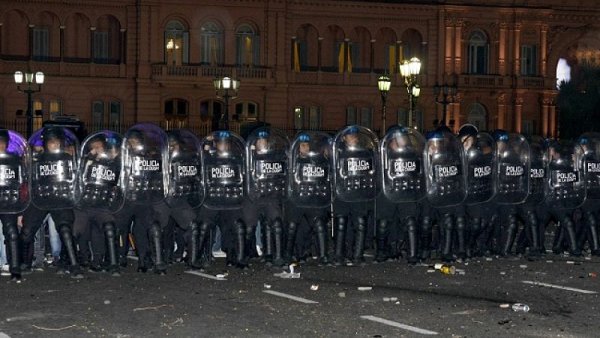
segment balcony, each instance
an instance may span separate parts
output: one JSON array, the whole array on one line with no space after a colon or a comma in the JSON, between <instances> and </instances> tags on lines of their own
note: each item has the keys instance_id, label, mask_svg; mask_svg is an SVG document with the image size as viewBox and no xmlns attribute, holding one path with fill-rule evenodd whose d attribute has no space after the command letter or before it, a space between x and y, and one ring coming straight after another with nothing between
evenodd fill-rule
<instances>
[{"instance_id":1,"label":"balcony","mask_svg":"<svg viewBox=\"0 0 600 338\"><path fill-rule=\"evenodd\" d=\"M337 71L304 71L298 72L290 71L289 74L288 79L291 84L304 84L317 85L340 86L376 86L378 78L384 71L378 72L375 70L372 72L348 72L340 73ZM394 86L404 86L404 80L400 74L392 74L390 77ZM426 77L427 76L422 76L419 81L425 81ZM422 84L426 86L425 82Z\"/></svg>"},{"instance_id":2,"label":"balcony","mask_svg":"<svg viewBox=\"0 0 600 338\"><path fill-rule=\"evenodd\" d=\"M152 66L152 79L159 82L166 81L171 81L184 80L188 81L196 79L205 82L206 78L212 78L225 76L229 76L238 79L267 80L273 77L273 72L270 68L262 67L247 67L227 66L191 65L172 66L163 64L156 64Z\"/></svg>"},{"instance_id":3,"label":"balcony","mask_svg":"<svg viewBox=\"0 0 600 338\"><path fill-rule=\"evenodd\" d=\"M89 58L79 59L65 58L61 61L55 58L48 58L30 61L27 57L9 57L4 54L0 60L0 74L12 74L16 71L22 71L28 68L28 63L32 62L36 71L41 71L48 76L59 77L96 77L113 78L125 76L125 64L115 64L115 60L97 60L103 63L92 63Z\"/></svg>"},{"instance_id":4,"label":"balcony","mask_svg":"<svg viewBox=\"0 0 600 338\"><path fill-rule=\"evenodd\" d=\"M506 82L504 77L497 75L474 75L464 74L459 76L458 88L464 87L481 88L494 88L505 87L511 84L507 81Z\"/></svg>"}]
</instances>

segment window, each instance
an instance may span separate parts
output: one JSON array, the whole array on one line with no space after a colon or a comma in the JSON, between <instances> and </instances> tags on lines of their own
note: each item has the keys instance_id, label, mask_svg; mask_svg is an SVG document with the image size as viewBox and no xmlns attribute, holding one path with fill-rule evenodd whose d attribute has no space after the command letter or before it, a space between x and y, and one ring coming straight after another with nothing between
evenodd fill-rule
<instances>
[{"instance_id":1,"label":"window","mask_svg":"<svg viewBox=\"0 0 600 338\"><path fill-rule=\"evenodd\" d=\"M41 128L42 127L43 117L43 101L36 99L33 103L33 130L37 130Z\"/></svg>"},{"instance_id":2,"label":"window","mask_svg":"<svg viewBox=\"0 0 600 338\"><path fill-rule=\"evenodd\" d=\"M205 100L200 103L200 118L206 130L204 131L208 132L212 130L217 130L219 126L219 121L223 112L223 103L219 101L213 100Z\"/></svg>"},{"instance_id":3,"label":"window","mask_svg":"<svg viewBox=\"0 0 600 338\"><path fill-rule=\"evenodd\" d=\"M108 129L118 131L120 131L121 127L122 113L122 106L121 102L114 100L105 101L97 100L92 102L92 130L97 130Z\"/></svg>"},{"instance_id":4,"label":"window","mask_svg":"<svg viewBox=\"0 0 600 338\"><path fill-rule=\"evenodd\" d=\"M248 25L242 25L237 29L236 34L236 65L250 66L257 65L259 60L258 36L257 36L252 28Z\"/></svg>"},{"instance_id":5,"label":"window","mask_svg":"<svg viewBox=\"0 0 600 338\"><path fill-rule=\"evenodd\" d=\"M486 108L482 105L478 103L474 103L469 107L469 111L467 119L468 123L472 124L480 130L487 130L487 113Z\"/></svg>"},{"instance_id":6,"label":"window","mask_svg":"<svg viewBox=\"0 0 600 338\"><path fill-rule=\"evenodd\" d=\"M170 20L165 28L164 35L165 61L167 65L174 65L178 66L183 63L185 64L189 62L189 55L188 51L189 41L189 32L187 32L185 26L180 22L176 20Z\"/></svg>"},{"instance_id":7,"label":"window","mask_svg":"<svg viewBox=\"0 0 600 338\"><path fill-rule=\"evenodd\" d=\"M476 31L471 34L469 41L468 58L469 62L468 67L468 72L471 74L488 74L488 63L489 45L487 37L482 31Z\"/></svg>"},{"instance_id":8,"label":"window","mask_svg":"<svg viewBox=\"0 0 600 338\"><path fill-rule=\"evenodd\" d=\"M94 31L93 37L94 41L93 40L94 46L94 53L93 58L94 56L95 61L107 61L109 58L109 32Z\"/></svg>"},{"instance_id":9,"label":"window","mask_svg":"<svg viewBox=\"0 0 600 338\"><path fill-rule=\"evenodd\" d=\"M233 120L243 121L244 120L256 120L258 116L257 104L250 102L242 102L236 104L235 109L235 115L233 116Z\"/></svg>"},{"instance_id":10,"label":"window","mask_svg":"<svg viewBox=\"0 0 600 338\"><path fill-rule=\"evenodd\" d=\"M528 76L537 76L537 45L523 45L521 49L521 75Z\"/></svg>"},{"instance_id":11,"label":"window","mask_svg":"<svg viewBox=\"0 0 600 338\"><path fill-rule=\"evenodd\" d=\"M49 112L51 119L53 119L57 116L63 115L62 114L62 103L60 100L56 99L52 99L49 103Z\"/></svg>"},{"instance_id":12,"label":"window","mask_svg":"<svg viewBox=\"0 0 600 338\"><path fill-rule=\"evenodd\" d=\"M165 101L164 105L165 125L165 129L183 128L187 126L188 114L188 101L183 99L172 99Z\"/></svg>"},{"instance_id":13,"label":"window","mask_svg":"<svg viewBox=\"0 0 600 338\"><path fill-rule=\"evenodd\" d=\"M201 57L201 62L205 64L216 65L223 63L223 41L222 32L216 24L212 22L208 22L201 27L201 42L202 46Z\"/></svg>"},{"instance_id":14,"label":"window","mask_svg":"<svg viewBox=\"0 0 600 338\"><path fill-rule=\"evenodd\" d=\"M308 129L315 130L321 128L321 111L320 107L315 106L311 106L307 107L298 106L294 108L294 125L295 129Z\"/></svg>"},{"instance_id":15,"label":"window","mask_svg":"<svg viewBox=\"0 0 600 338\"><path fill-rule=\"evenodd\" d=\"M346 110L346 124L349 125L354 125L354 124L363 126L368 128L372 128L372 108L368 107L359 107L349 106Z\"/></svg>"},{"instance_id":16,"label":"window","mask_svg":"<svg viewBox=\"0 0 600 338\"><path fill-rule=\"evenodd\" d=\"M33 28L33 58L36 60L42 60L46 59L49 55L49 32L47 28Z\"/></svg>"}]
</instances>

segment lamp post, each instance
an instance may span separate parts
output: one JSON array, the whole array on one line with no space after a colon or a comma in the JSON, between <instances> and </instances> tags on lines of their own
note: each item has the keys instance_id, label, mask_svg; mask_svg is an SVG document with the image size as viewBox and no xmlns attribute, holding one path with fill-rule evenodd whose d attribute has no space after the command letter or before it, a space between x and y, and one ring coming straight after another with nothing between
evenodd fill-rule
<instances>
[{"instance_id":1,"label":"lamp post","mask_svg":"<svg viewBox=\"0 0 600 338\"><path fill-rule=\"evenodd\" d=\"M44 76L43 72L39 72L33 73L28 72L24 73L20 71L16 71L14 74L14 79L17 86L18 91L27 94L27 110L26 114L27 124L27 137L29 138L33 132L33 103L32 94L41 91L42 84L44 83ZM21 86L24 82L27 86L24 90ZM37 84L37 88L34 87L34 84Z\"/></svg>"},{"instance_id":2,"label":"lamp post","mask_svg":"<svg viewBox=\"0 0 600 338\"><path fill-rule=\"evenodd\" d=\"M381 136L385 135L386 129L386 109L387 95L391 87L391 81L389 77L385 74L378 78L378 88L380 92L381 96L382 104L382 119Z\"/></svg>"},{"instance_id":3,"label":"lamp post","mask_svg":"<svg viewBox=\"0 0 600 338\"><path fill-rule=\"evenodd\" d=\"M456 92L457 94L457 88L456 84L450 84L444 83L442 86L436 83L433 88L434 90L435 102L443 106L443 112L441 125L446 125L447 119L447 106L450 104L455 102Z\"/></svg>"},{"instance_id":4,"label":"lamp post","mask_svg":"<svg viewBox=\"0 0 600 338\"><path fill-rule=\"evenodd\" d=\"M229 130L229 100L237 97L240 82L236 80L229 77L223 77L221 78L216 78L213 82L217 97L221 98L225 101L224 112L221 117L219 123L219 128L223 130Z\"/></svg>"},{"instance_id":5,"label":"lamp post","mask_svg":"<svg viewBox=\"0 0 600 338\"><path fill-rule=\"evenodd\" d=\"M421 61L417 57L413 57L409 60L406 60L400 64L400 69L401 75L404 79L407 90L409 97L409 108L408 123L408 127L413 127L413 121L415 97L418 97L420 93L420 89L417 83L417 78L420 72L421 68Z\"/></svg>"}]
</instances>

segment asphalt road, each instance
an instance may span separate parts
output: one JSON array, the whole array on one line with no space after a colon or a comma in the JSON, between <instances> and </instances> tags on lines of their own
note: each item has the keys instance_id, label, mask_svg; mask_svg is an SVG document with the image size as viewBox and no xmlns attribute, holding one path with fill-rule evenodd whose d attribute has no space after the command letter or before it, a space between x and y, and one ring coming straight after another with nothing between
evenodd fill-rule
<instances>
[{"instance_id":1,"label":"asphalt road","mask_svg":"<svg viewBox=\"0 0 600 338\"><path fill-rule=\"evenodd\" d=\"M133 260L121 277L87 273L85 279L77 280L55 274L53 268L27 275L21 284L9 283L7 277L0 278L0 337L43 336L69 337L78 336L144 337L153 336L257 336L390 337L423 335L493 337L504 336L527 337L591 337L600 335L599 286L600 258L573 258L549 255L535 262L519 259L472 260L466 264L456 264L457 268L464 270L464 275L444 275L425 266L408 267L404 262L390 262L354 267L322 267L310 262L295 268L301 274L299 279L284 279L273 276L282 269L270 269L256 263L248 270L227 269L222 258L205 273L210 277L226 272L225 280L216 280L185 272L183 265L173 265L166 276L136 273ZM529 305L530 312L517 312L499 305L521 303ZM568 289L527 284L522 281L547 283ZM359 287L372 288L362 292Z\"/></svg>"}]
</instances>

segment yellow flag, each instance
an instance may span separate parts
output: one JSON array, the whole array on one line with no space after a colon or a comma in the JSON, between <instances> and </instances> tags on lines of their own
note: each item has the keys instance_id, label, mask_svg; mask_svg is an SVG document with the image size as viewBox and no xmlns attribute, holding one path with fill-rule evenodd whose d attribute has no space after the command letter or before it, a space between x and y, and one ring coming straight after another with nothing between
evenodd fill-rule
<instances>
[{"instance_id":1,"label":"yellow flag","mask_svg":"<svg viewBox=\"0 0 600 338\"><path fill-rule=\"evenodd\" d=\"M294 40L293 45L293 63L294 61L293 67L295 68L293 68L295 72L300 72L299 52L299 50L298 42L295 40Z\"/></svg>"},{"instance_id":2,"label":"yellow flag","mask_svg":"<svg viewBox=\"0 0 600 338\"><path fill-rule=\"evenodd\" d=\"M341 42L338 57L338 71L339 73L343 73L344 72L344 68L345 50L345 44Z\"/></svg>"},{"instance_id":3,"label":"yellow flag","mask_svg":"<svg viewBox=\"0 0 600 338\"><path fill-rule=\"evenodd\" d=\"M253 64L252 56L253 52L252 43L252 39L250 36L246 36L245 39L245 60L244 64L251 65Z\"/></svg>"},{"instance_id":4,"label":"yellow flag","mask_svg":"<svg viewBox=\"0 0 600 338\"><path fill-rule=\"evenodd\" d=\"M395 72L396 65L395 58L396 60L395 53L396 55L395 51L396 51L395 45L390 45L388 46L389 54L389 64L388 66L390 74L394 74Z\"/></svg>"},{"instance_id":5,"label":"yellow flag","mask_svg":"<svg viewBox=\"0 0 600 338\"><path fill-rule=\"evenodd\" d=\"M347 57L346 68L347 72L351 73L352 71L352 60L351 49L352 49L350 45L348 43L347 53Z\"/></svg>"}]
</instances>

